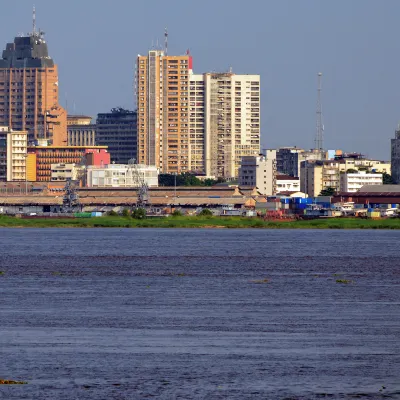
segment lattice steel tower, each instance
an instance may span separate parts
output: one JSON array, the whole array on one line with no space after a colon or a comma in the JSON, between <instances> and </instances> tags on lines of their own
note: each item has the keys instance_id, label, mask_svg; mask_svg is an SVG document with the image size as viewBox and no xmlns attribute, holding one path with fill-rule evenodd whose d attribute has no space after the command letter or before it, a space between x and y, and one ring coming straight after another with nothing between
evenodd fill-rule
<instances>
[{"instance_id":1,"label":"lattice steel tower","mask_svg":"<svg viewBox=\"0 0 400 400\"><path fill-rule=\"evenodd\" d=\"M324 149L323 148L323 143L324 127L322 117L321 93L322 90L322 72L318 73L318 84L317 97L316 120L316 128L315 145L315 149L320 150Z\"/></svg>"}]
</instances>

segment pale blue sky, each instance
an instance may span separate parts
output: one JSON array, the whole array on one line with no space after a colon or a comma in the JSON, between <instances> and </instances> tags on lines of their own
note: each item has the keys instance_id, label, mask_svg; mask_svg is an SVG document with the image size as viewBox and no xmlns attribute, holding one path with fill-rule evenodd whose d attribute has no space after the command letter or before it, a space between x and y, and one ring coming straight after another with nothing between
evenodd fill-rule
<instances>
[{"instance_id":1,"label":"pale blue sky","mask_svg":"<svg viewBox=\"0 0 400 400\"><path fill-rule=\"evenodd\" d=\"M400 51L399 30L400 0L201 0L154 0L150 1L118 0L34 0L37 11L37 25L45 31L50 53L59 67L61 104L65 106L67 94L69 111L94 115L116 106L133 108L133 66L137 54L145 54L158 37L161 42L165 25L169 31L169 54L183 54L189 47L194 58L194 69L196 73L228 70L231 66L236 73L260 74L262 83L262 148L293 145L309 148L314 144L317 73L323 72L323 90L322 97L325 131L325 146L330 149L339 148L349 151L360 151L371 157L390 159L390 140L400 119L400 96L399 85ZM0 48L19 33L31 30L32 0L4 1L0 13Z\"/></svg>"}]
</instances>

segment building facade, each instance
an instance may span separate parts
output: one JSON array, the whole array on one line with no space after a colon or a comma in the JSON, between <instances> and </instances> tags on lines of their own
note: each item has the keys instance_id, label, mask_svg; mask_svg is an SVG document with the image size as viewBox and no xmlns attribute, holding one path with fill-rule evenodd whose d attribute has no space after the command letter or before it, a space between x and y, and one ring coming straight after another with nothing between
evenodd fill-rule
<instances>
[{"instance_id":1,"label":"building facade","mask_svg":"<svg viewBox=\"0 0 400 400\"><path fill-rule=\"evenodd\" d=\"M395 132L395 138L391 140L391 171L393 180L396 184L400 184L400 124L398 128Z\"/></svg>"},{"instance_id":2,"label":"building facade","mask_svg":"<svg viewBox=\"0 0 400 400\"><path fill-rule=\"evenodd\" d=\"M81 115L72 115L70 113L67 117L67 126L75 126L80 125L78 126L85 125L91 125L91 122L93 118L91 116Z\"/></svg>"},{"instance_id":3,"label":"building facade","mask_svg":"<svg viewBox=\"0 0 400 400\"><path fill-rule=\"evenodd\" d=\"M189 73L192 69L192 58L189 54L181 56L174 56L166 55L162 50L151 50L147 56L137 56L136 90L138 113L138 160L139 164L154 165L163 173L175 173L188 172L189 166Z\"/></svg>"},{"instance_id":4,"label":"building facade","mask_svg":"<svg viewBox=\"0 0 400 400\"><path fill-rule=\"evenodd\" d=\"M27 153L27 131L12 131L7 127L0 127L0 181L16 182L17 181L26 181L27 177L26 173Z\"/></svg>"},{"instance_id":5,"label":"building facade","mask_svg":"<svg viewBox=\"0 0 400 400\"><path fill-rule=\"evenodd\" d=\"M67 120L67 140L69 146L95 146L96 140L96 125L91 123L92 117L88 116L78 115L68 115Z\"/></svg>"},{"instance_id":6,"label":"building facade","mask_svg":"<svg viewBox=\"0 0 400 400\"><path fill-rule=\"evenodd\" d=\"M34 31L27 36L16 37L13 42L7 44L0 60L0 126L8 126L11 130L28 131L28 140L31 144L39 140L43 140L52 145L67 145L66 112L59 104L58 99L59 82L57 66L49 56L47 45L42 32Z\"/></svg>"},{"instance_id":7,"label":"building facade","mask_svg":"<svg viewBox=\"0 0 400 400\"><path fill-rule=\"evenodd\" d=\"M284 192L299 192L300 190L300 179L297 177L295 177L287 175L281 175L277 174L276 181L277 193Z\"/></svg>"},{"instance_id":8,"label":"building facade","mask_svg":"<svg viewBox=\"0 0 400 400\"><path fill-rule=\"evenodd\" d=\"M284 147L276 150L277 166L277 171L282 174L289 175L295 177L300 177L300 163L303 161L312 161L323 160L327 158L327 154L324 150L320 150L312 149L307 151L303 149L295 147Z\"/></svg>"},{"instance_id":9,"label":"building facade","mask_svg":"<svg viewBox=\"0 0 400 400\"><path fill-rule=\"evenodd\" d=\"M275 195L277 191L276 182L276 159L268 159L263 156L244 156L242 159L241 166L239 169L239 186L245 186L256 187L261 194L268 196Z\"/></svg>"},{"instance_id":10,"label":"building facade","mask_svg":"<svg viewBox=\"0 0 400 400\"><path fill-rule=\"evenodd\" d=\"M127 164L132 159L137 159L137 111L131 111L120 108L113 108L110 113L100 113L97 117L95 133L95 141L97 146L107 146L111 157L111 161L120 164Z\"/></svg>"},{"instance_id":11,"label":"building facade","mask_svg":"<svg viewBox=\"0 0 400 400\"><path fill-rule=\"evenodd\" d=\"M51 182L64 182L70 180L76 181L81 179L84 172L84 166L78 165L73 163L71 164L57 163L59 164L51 164Z\"/></svg>"},{"instance_id":12,"label":"building facade","mask_svg":"<svg viewBox=\"0 0 400 400\"><path fill-rule=\"evenodd\" d=\"M140 164L110 164L103 166L91 166L87 167L86 185L90 188L125 187L139 187L144 181L148 187L158 187L158 171L157 167Z\"/></svg>"},{"instance_id":13,"label":"building facade","mask_svg":"<svg viewBox=\"0 0 400 400\"><path fill-rule=\"evenodd\" d=\"M190 79L190 94L189 113L190 120L189 137L189 171L196 174L205 174L206 169L205 152L205 84L203 75L199 75L191 74Z\"/></svg>"},{"instance_id":14,"label":"building facade","mask_svg":"<svg viewBox=\"0 0 400 400\"><path fill-rule=\"evenodd\" d=\"M314 161L307 160L309 161L302 161L300 168L300 190L312 198L320 195L321 191L329 188L334 190L336 192L340 191L340 176L339 161L333 160L318 160Z\"/></svg>"},{"instance_id":15,"label":"building facade","mask_svg":"<svg viewBox=\"0 0 400 400\"><path fill-rule=\"evenodd\" d=\"M0 126L0 182L6 182L7 180L7 139L8 127L6 127Z\"/></svg>"},{"instance_id":16,"label":"building facade","mask_svg":"<svg viewBox=\"0 0 400 400\"><path fill-rule=\"evenodd\" d=\"M363 186L378 185L382 185L383 181L383 175L379 173L368 173L364 171L360 171L359 173L340 173L340 191L345 192L356 192L360 190Z\"/></svg>"},{"instance_id":17,"label":"building facade","mask_svg":"<svg viewBox=\"0 0 400 400\"><path fill-rule=\"evenodd\" d=\"M7 134L7 182L23 181L27 180L26 170L27 156L27 143L28 131L9 131Z\"/></svg>"},{"instance_id":18,"label":"building facade","mask_svg":"<svg viewBox=\"0 0 400 400\"><path fill-rule=\"evenodd\" d=\"M28 156L33 153L32 159L36 160L36 175L34 178L32 170L28 170L28 173L31 177L32 181L45 182L51 181L51 168L52 164L82 164L84 163L83 159L86 153L98 150L107 150L106 146L93 146L88 147L80 146L34 146L32 147L28 147Z\"/></svg>"}]
</instances>

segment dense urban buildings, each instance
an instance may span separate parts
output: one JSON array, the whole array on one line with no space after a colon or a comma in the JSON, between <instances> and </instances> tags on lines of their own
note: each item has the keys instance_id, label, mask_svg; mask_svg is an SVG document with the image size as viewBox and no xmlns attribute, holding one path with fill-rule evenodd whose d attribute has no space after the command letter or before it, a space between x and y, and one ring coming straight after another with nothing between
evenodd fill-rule
<instances>
[{"instance_id":1,"label":"dense urban buildings","mask_svg":"<svg viewBox=\"0 0 400 400\"><path fill-rule=\"evenodd\" d=\"M136 90L138 113L138 163L157 166L162 173L179 173L189 171L189 87L190 71L192 67L192 58L189 54L181 56L174 56L166 55L162 50L151 50L147 56L137 56Z\"/></svg>"},{"instance_id":2,"label":"dense urban buildings","mask_svg":"<svg viewBox=\"0 0 400 400\"><path fill-rule=\"evenodd\" d=\"M86 176L87 187L92 188L100 188L139 187L144 183L149 187L158 187L158 171L157 167L140 164L108 164L110 165L98 166L91 166L87 167L87 178ZM133 202L136 199L132 199Z\"/></svg>"},{"instance_id":3,"label":"dense urban buildings","mask_svg":"<svg viewBox=\"0 0 400 400\"><path fill-rule=\"evenodd\" d=\"M27 172L33 178L32 181L45 182L51 181L51 173L52 165L59 164L84 164L84 158L85 154L98 151L96 150L106 150L107 146L91 146L87 147L83 146L33 146L28 148L28 158L31 153L32 162L35 169Z\"/></svg>"},{"instance_id":4,"label":"dense urban buildings","mask_svg":"<svg viewBox=\"0 0 400 400\"><path fill-rule=\"evenodd\" d=\"M137 112L128 110L121 108L113 108L110 113L102 113L98 114L96 124L96 146L107 146L111 157L111 161L120 164L127 164L129 160L137 158Z\"/></svg>"},{"instance_id":5,"label":"dense urban buildings","mask_svg":"<svg viewBox=\"0 0 400 400\"><path fill-rule=\"evenodd\" d=\"M68 146L94 146L96 143L96 125L92 124L91 125L92 117L88 116L78 115L68 115L67 120L67 128Z\"/></svg>"},{"instance_id":6,"label":"dense urban buildings","mask_svg":"<svg viewBox=\"0 0 400 400\"><path fill-rule=\"evenodd\" d=\"M239 186L245 186L256 187L259 193L263 195L270 196L276 194L276 159L268 159L264 156L260 155L261 156L243 156L241 162L241 166L239 169Z\"/></svg>"},{"instance_id":7,"label":"dense urban buildings","mask_svg":"<svg viewBox=\"0 0 400 400\"><path fill-rule=\"evenodd\" d=\"M189 54L181 56L170 56L159 50L151 50L147 56L138 56L137 62L136 85L138 112L138 159L140 163L157 166L162 173L174 173L189 172L228 179L237 177L242 156L257 156L260 152L260 75L237 75L231 72L219 73L193 74L192 58Z\"/></svg>"},{"instance_id":8,"label":"dense urban buildings","mask_svg":"<svg viewBox=\"0 0 400 400\"><path fill-rule=\"evenodd\" d=\"M327 158L327 152L323 150L319 150L313 149L307 151L303 149L295 147L284 147L276 150L277 170L279 173L296 177L300 177L300 162L308 160L323 160Z\"/></svg>"},{"instance_id":9,"label":"dense urban buildings","mask_svg":"<svg viewBox=\"0 0 400 400\"><path fill-rule=\"evenodd\" d=\"M66 145L67 141L66 112L58 103L59 80L57 66L49 55L47 45L42 32L34 29L32 33L26 36L16 37L13 42L7 44L0 60L0 126L7 126L13 130L28 131L28 140L31 145L38 142L59 146Z\"/></svg>"}]
</instances>

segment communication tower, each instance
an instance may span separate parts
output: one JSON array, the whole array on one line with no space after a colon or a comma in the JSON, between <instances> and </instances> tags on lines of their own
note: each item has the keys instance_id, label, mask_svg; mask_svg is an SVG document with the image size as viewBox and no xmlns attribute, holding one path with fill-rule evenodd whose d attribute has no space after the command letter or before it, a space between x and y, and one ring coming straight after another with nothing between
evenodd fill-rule
<instances>
[{"instance_id":1,"label":"communication tower","mask_svg":"<svg viewBox=\"0 0 400 400\"><path fill-rule=\"evenodd\" d=\"M322 72L318 73L318 82L317 97L316 120L316 128L315 145L315 149L320 150L324 149L323 148L324 132L324 128L322 116L321 91L322 93Z\"/></svg>"}]
</instances>

